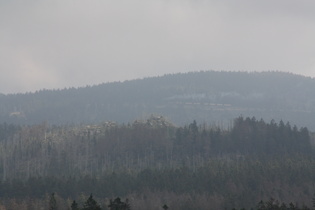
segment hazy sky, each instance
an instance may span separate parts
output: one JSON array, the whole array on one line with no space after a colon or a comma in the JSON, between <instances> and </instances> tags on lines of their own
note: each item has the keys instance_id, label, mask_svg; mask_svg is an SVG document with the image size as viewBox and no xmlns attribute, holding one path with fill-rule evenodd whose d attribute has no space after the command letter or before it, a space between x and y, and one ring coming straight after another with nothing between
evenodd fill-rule
<instances>
[{"instance_id":1,"label":"hazy sky","mask_svg":"<svg viewBox=\"0 0 315 210\"><path fill-rule=\"evenodd\" d=\"M25 92L45 89L83 86L112 81L116 81L182 72L206 70L246 71L263 71L274 70L295 73L315 77L315 0L309 0L120 0L0 0L0 92L4 93Z\"/></svg>"}]
</instances>

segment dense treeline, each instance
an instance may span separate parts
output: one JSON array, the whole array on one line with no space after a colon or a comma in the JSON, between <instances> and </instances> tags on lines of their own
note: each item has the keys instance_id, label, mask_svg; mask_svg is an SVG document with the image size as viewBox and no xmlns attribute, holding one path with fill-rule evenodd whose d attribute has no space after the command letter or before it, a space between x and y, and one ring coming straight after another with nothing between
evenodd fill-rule
<instances>
[{"instance_id":1,"label":"dense treeline","mask_svg":"<svg viewBox=\"0 0 315 210\"><path fill-rule=\"evenodd\" d=\"M222 207L245 207L252 206L261 199L267 199L270 197L274 197L286 202L296 201L300 203L309 205L314 191L315 165L315 160L302 160L296 161L287 157L286 159L274 161L263 161L253 160L233 161L213 160L203 167L199 167L194 170L183 167L176 169L145 169L136 174L131 174L127 172L113 173L97 177L86 176L82 177L46 177L30 178L26 181L16 180L8 180L0 184L0 197L21 199L31 197L34 199L39 199L51 192L56 192L63 198L79 198L82 194L87 195L92 192L96 195L103 198L108 198L116 196L122 196L130 198L139 197L146 195L146 202L152 202L157 205L153 200L157 199L161 199L171 194L173 200L184 196L192 201L199 200L198 196L208 199ZM209 203L198 205L211 205ZM171 202L171 198L167 201ZM210 209L205 207L202 209Z\"/></svg>"},{"instance_id":2,"label":"dense treeline","mask_svg":"<svg viewBox=\"0 0 315 210\"><path fill-rule=\"evenodd\" d=\"M187 126L177 127L163 118L153 116L145 121L137 121L126 125L107 122L99 125L55 126L44 124L29 126L0 125L0 197L1 203L8 208L15 203L25 204L25 200L33 200L29 202L43 206L51 192L55 192L64 210L70 206L72 199L80 200L83 195L96 194L105 210L107 199L120 196L130 199L133 209L159 209L165 203L173 209L218 209L247 208L255 206L260 199L268 200L270 196L287 203L294 201L310 206L311 198L315 190L315 161L312 146L312 139L307 128L298 128L282 121L278 123L241 117L237 118L229 129L204 124L198 125L195 120Z\"/></svg>"},{"instance_id":3,"label":"dense treeline","mask_svg":"<svg viewBox=\"0 0 315 210\"><path fill-rule=\"evenodd\" d=\"M0 204L0 210L17 210L15 209L23 210L39 209L62 210L113 210L150 209L154 210L181 209L195 210L196 209L221 209L222 207L218 206L215 201L211 200L207 197L198 195L197 199L193 200L188 196L175 197L171 193L167 194L163 200L156 200L144 201L143 196L133 197L137 199L131 203L129 199L122 200L118 197L114 199L101 199L95 200L92 196L92 194L88 197L82 194L79 201L67 199L64 199L54 193L49 196L48 194L44 196L44 199L33 199L29 198L21 200L17 199L8 199L2 200L2 204ZM288 203L282 202L271 197L269 200L262 200L253 207L249 208L225 208L223 209L236 210L309 210L313 209L304 204L300 205L292 202ZM169 206L165 204L161 206L159 204L164 201L169 201L173 206Z\"/></svg>"},{"instance_id":4,"label":"dense treeline","mask_svg":"<svg viewBox=\"0 0 315 210\"><path fill-rule=\"evenodd\" d=\"M302 154L307 155L312 154L309 132L307 128L291 127L289 123L284 124L281 120L279 124L272 121L268 123L261 120L240 117L235 120L233 127L229 130L223 130L217 127L210 127L206 125L197 125L196 121L184 127L175 127L161 117L152 117L145 122L136 121L130 125L117 125L113 123L107 123L91 126L68 126L56 127L45 124L8 129L0 135L10 135L0 141L0 176L4 181L8 177L22 179L32 177L55 176L71 176L84 175L99 176L109 172L124 170L137 172L147 168L177 168L183 166L194 168L205 165L209 159L218 157L227 158L251 156L277 156Z\"/></svg>"}]
</instances>

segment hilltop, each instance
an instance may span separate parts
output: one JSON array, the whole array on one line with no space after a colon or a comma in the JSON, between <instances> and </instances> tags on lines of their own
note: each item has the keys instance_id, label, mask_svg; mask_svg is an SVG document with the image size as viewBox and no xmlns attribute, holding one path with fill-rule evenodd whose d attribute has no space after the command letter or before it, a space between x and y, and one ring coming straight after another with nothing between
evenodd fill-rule
<instances>
[{"instance_id":1,"label":"hilltop","mask_svg":"<svg viewBox=\"0 0 315 210\"><path fill-rule=\"evenodd\" d=\"M0 122L20 124L34 124L45 122L52 124L59 124L98 123L108 121L123 123L132 122L137 119L144 119L152 114L165 116L172 122L178 125L182 125L195 120L201 123L216 124L228 127L233 118L240 116L254 116L258 119L262 118L267 121L272 119L288 121L299 126L306 126L311 130L315 130L315 96L313 92L315 88L315 79L289 73L277 72L256 72L252 73L244 72L232 72L202 71L191 73L183 73L119 82L115 82L78 88L70 88L59 90L43 90L32 93L0 95Z\"/></svg>"}]
</instances>

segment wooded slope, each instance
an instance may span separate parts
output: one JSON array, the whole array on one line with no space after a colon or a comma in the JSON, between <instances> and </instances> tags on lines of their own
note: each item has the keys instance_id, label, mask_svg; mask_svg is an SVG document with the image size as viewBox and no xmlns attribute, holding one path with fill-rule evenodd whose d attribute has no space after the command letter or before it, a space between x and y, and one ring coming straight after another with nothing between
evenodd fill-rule
<instances>
[{"instance_id":1,"label":"wooded slope","mask_svg":"<svg viewBox=\"0 0 315 210\"><path fill-rule=\"evenodd\" d=\"M288 121L299 126L306 126L311 130L315 130L315 93L315 79L287 73L275 72L249 73L243 72L224 72L208 71L202 72L168 75L157 77L120 82L109 83L79 88L72 88L60 90L42 90L34 93L5 95L0 95L0 122L23 124L38 124L46 121L51 124L96 123L107 121L114 121L120 123L129 122L155 114L166 116L173 122L179 125L189 124L193 118L199 122L216 123L226 126L235 118L241 115L246 116L254 116L258 119L262 118L269 121L272 119Z\"/></svg>"}]
</instances>

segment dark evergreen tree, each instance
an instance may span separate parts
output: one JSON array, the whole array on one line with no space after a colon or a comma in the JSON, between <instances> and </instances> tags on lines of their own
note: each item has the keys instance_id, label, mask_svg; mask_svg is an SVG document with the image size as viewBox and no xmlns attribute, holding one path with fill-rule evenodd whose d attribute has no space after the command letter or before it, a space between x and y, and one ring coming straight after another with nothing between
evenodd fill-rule
<instances>
[{"instance_id":1,"label":"dark evergreen tree","mask_svg":"<svg viewBox=\"0 0 315 210\"><path fill-rule=\"evenodd\" d=\"M57 203L55 198L55 194L53 192L50 197L49 204L49 210L57 210Z\"/></svg>"},{"instance_id":2,"label":"dark evergreen tree","mask_svg":"<svg viewBox=\"0 0 315 210\"><path fill-rule=\"evenodd\" d=\"M83 208L82 210L101 210L101 208L99 204L94 200L92 194L90 194L90 195L86 202L84 203Z\"/></svg>"},{"instance_id":3,"label":"dark evergreen tree","mask_svg":"<svg viewBox=\"0 0 315 210\"><path fill-rule=\"evenodd\" d=\"M169 207L165 204L161 207L165 210L168 210Z\"/></svg>"},{"instance_id":4,"label":"dark evergreen tree","mask_svg":"<svg viewBox=\"0 0 315 210\"><path fill-rule=\"evenodd\" d=\"M78 204L77 204L75 200L74 199L71 205L71 210L79 210Z\"/></svg>"},{"instance_id":5,"label":"dark evergreen tree","mask_svg":"<svg viewBox=\"0 0 315 210\"><path fill-rule=\"evenodd\" d=\"M313 195L312 202L313 208L315 208L315 192Z\"/></svg>"},{"instance_id":6,"label":"dark evergreen tree","mask_svg":"<svg viewBox=\"0 0 315 210\"><path fill-rule=\"evenodd\" d=\"M128 210L132 209L130 207L130 205L127 198L125 202L122 202L120 198L118 196L114 201L110 200L110 204L107 206L111 209L109 210Z\"/></svg>"}]
</instances>

